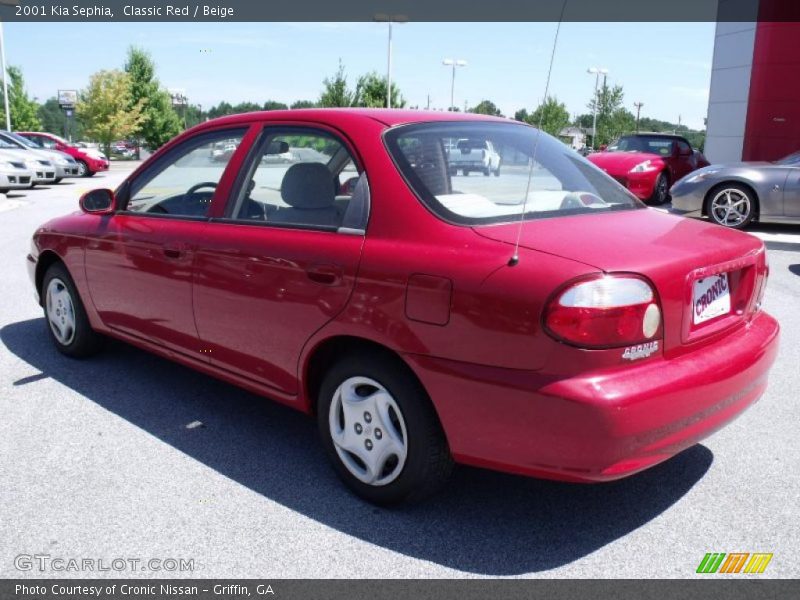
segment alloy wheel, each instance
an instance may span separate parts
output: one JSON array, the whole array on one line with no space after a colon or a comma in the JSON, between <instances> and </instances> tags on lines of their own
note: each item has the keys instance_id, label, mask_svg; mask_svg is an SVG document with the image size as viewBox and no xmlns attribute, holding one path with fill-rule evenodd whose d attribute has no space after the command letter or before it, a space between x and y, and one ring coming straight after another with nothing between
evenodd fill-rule
<instances>
[{"instance_id":1,"label":"alloy wheel","mask_svg":"<svg viewBox=\"0 0 800 600\"><path fill-rule=\"evenodd\" d=\"M714 221L722 225L729 227L735 227L745 222L749 217L752 209L750 199L745 193L738 189L731 188L721 190L713 197L710 208L710 213Z\"/></svg>"}]
</instances>

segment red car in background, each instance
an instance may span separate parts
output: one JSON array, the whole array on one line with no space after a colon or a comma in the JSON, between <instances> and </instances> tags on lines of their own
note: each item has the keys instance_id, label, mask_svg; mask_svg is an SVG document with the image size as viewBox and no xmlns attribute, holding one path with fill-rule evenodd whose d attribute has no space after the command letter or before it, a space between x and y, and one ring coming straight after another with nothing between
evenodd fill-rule
<instances>
[{"instance_id":1,"label":"red car in background","mask_svg":"<svg viewBox=\"0 0 800 600\"><path fill-rule=\"evenodd\" d=\"M79 176L89 177L98 172L108 170L109 166L109 160L101 151L88 148L81 148L73 144L54 134L43 132L16 132L17 134L25 137L43 148L59 150L68 154L74 158L78 164L79 172Z\"/></svg>"},{"instance_id":2,"label":"red car in background","mask_svg":"<svg viewBox=\"0 0 800 600\"><path fill-rule=\"evenodd\" d=\"M588 155L588 160L603 170L626 187L640 199L654 205L659 205L669 201L669 189L671 185L690 172L710 164L701 152L694 150L686 139L677 135L654 133L641 133L622 136L603 151Z\"/></svg>"},{"instance_id":3,"label":"red car in background","mask_svg":"<svg viewBox=\"0 0 800 600\"><path fill-rule=\"evenodd\" d=\"M100 350L105 336L115 337L315 416L324 447L341 479L362 498L384 504L422 497L443 484L454 462L534 476L584 482L618 479L662 462L728 423L762 395L778 346L779 324L761 309L768 271L764 242L748 234L651 210L560 141L527 125L482 115L397 110L315 109L236 114L200 124L163 146L116 189L88 191L80 200L81 212L48 221L35 232L27 263L53 345L65 355L82 358ZM489 141L505 160L499 177L452 177L446 149L463 139ZM269 159L290 149L304 160L282 164ZM212 154L219 144L235 146L225 159Z\"/></svg>"}]
</instances>

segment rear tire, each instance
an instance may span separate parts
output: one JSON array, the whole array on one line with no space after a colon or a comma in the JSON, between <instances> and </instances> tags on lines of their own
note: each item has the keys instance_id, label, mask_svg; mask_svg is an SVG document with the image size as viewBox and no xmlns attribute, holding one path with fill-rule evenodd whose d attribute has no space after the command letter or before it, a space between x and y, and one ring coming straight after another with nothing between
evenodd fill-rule
<instances>
[{"instance_id":1,"label":"rear tire","mask_svg":"<svg viewBox=\"0 0 800 600\"><path fill-rule=\"evenodd\" d=\"M93 355L102 348L106 339L91 328L82 302L72 279L63 263L57 262L48 268L43 279L41 294L46 322L51 339L59 352L74 358L83 358Z\"/></svg>"},{"instance_id":2,"label":"rear tire","mask_svg":"<svg viewBox=\"0 0 800 600\"><path fill-rule=\"evenodd\" d=\"M317 406L318 425L323 444L339 477L357 495L371 503L385 505L417 501L437 492L446 481L454 465L437 415L425 391L407 367L398 360L378 354L360 352L343 358L332 366L322 381Z\"/></svg>"},{"instance_id":3,"label":"rear tire","mask_svg":"<svg viewBox=\"0 0 800 600\"><path fill-rule=\"evenodd\" d=\"M499 177L500 175L501 168L501 164L499 161L498 164L494 172L495 177Z\"/></svg>"}]
</instances>

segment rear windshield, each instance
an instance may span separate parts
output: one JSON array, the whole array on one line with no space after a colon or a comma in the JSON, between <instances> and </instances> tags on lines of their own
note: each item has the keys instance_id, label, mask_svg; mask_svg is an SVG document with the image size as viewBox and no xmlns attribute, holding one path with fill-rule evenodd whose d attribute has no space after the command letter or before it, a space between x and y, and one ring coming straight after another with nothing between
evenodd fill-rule
<instances>
[{"instance_id":1,"label":"rear windshield","mask_svg":"<svg viewBox=\"0 0 800 600\"><path fill-rule=\"evenodd\" d=\"M395 163L415 194L437 215L450 222L467 225L511 222L519 219L524 208L524 219L530 219L642 208L642 204L623 187L560 141L529 126L512 123L449 122L406 125L390 129L385 135L386 145ZM473 148L485 148L490 141L495 152L484 152L467 165L457 157L466 139Z\"/></svg>"}]
</instances>

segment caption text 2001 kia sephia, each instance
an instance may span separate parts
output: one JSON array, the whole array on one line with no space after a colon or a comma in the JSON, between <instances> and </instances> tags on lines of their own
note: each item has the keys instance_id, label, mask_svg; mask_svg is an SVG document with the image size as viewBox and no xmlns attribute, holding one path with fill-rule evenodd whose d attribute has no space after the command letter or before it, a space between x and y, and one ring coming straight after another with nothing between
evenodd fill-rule
<instances>
[{"instance_id":1,"label":"caption text 2001 kia sephia","mask_svg":"<svg viewBox=\"0 0 800 600\"><path fill-rule=\"evenodd\" d=\"M134 344L316 416L323 442L340 477L359 495L377 504L417 499L440 487L455 462L533 476L573 481L605 481L627 476L673 456L733 419L762 395L778 344L778 323L760 309L768 274L764 244L750 235L648 209L620 185L558 141L526 125L488 117L408 111L354 110L296 110L236 115L204 123L173 140L137 169L117 190L95 190L81 197L81 212L53 220L36 231L28 264L55 346L66 355L83 358L98 350L107 335ZM492 146L502 161L494 175L452 173L453 154Z\"/></svg>"}]
</instances>

